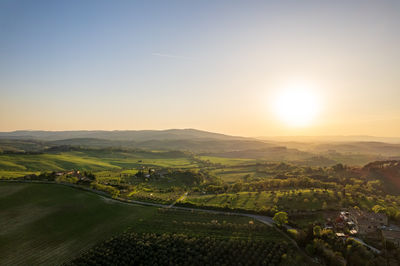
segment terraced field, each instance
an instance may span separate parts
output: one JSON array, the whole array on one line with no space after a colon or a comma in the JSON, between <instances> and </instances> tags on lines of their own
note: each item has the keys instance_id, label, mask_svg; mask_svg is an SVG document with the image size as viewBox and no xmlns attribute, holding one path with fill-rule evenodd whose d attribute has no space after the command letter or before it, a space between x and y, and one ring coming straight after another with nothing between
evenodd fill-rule
<instances>
[{"instance_id":1,"label":"terraced field","mask_svg":"<svg viewBox=\"0 0 400 266\"><path fill-rule=\"evenodd\" d=\"M332 191L314 190L312 191L308 189L296 189L298 190L280 191L279 190L273 191L251 192L227 193L219 194L203 195L196 193L191 194L185 201L197 205L204 206L223 207L236 208L250 210L259 210L263 208L273 208L274 206L278 206L283 209L310 210L310 209L319 210L323 209L324 202L326 202L326 208L331 207L337 207L337 202L334 197Z\"/></svg>"}]
</instances>

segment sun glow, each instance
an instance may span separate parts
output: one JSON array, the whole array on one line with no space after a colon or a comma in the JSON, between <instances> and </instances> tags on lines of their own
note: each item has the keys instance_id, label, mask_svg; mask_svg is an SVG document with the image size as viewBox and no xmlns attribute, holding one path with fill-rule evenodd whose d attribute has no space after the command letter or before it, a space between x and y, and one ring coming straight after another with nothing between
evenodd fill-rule
<instances>
[{"instance_id":1,"label":"sun glow","mask_svg":"<svg viewBox=\"0 0 400 266\"><path fill-rule=\"evenodd\" d=\"M302 127L309 126L314 120L319 111L319 100L316 93L310 89L306 87L297 86L295 87L288 88L279 91L275 99L274 104L274 110L280 121L284 122L286 125L294 127Z\"/></svg>"}]
</instances>

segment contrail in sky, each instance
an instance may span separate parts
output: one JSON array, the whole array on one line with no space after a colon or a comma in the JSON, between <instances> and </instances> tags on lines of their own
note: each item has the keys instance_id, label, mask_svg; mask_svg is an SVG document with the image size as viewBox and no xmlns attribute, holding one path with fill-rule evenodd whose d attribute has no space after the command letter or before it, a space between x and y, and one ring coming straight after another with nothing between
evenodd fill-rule
<instances>
[{"instance_id":1,"label":"contrail in sky","mask_svg":"<svg viewBox=\"0 0 400 266\"><path fill-rule=\"evenodd\" d=\"M170 54L158 53L152 53L153 56L163 57L172 58L182 59L189 60L193 60L193 58L184 56Z\"/></svg>"}]
</instances>

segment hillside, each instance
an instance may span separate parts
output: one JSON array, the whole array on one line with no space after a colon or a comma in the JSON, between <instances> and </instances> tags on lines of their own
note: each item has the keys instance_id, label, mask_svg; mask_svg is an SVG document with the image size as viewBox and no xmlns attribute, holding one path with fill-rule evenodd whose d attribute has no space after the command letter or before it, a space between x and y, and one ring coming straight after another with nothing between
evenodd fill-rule
<instances>
[{"instance_id":1,"label":"hillside","mask_svg":"<svg viewBox=\"0 0 400 266\"><path fill-rule=\"evenodd\" d=\"M270 161L290 161L305 160L313 156L313 154L306 152L300 151L296 149L289 149L283 146L274 146L270 147L264 148L249 149L229 151L218 153L206 153L202 155L230 158L255 159Z\"/></svg>"},{"instance_id":2,"label":"hillside","mask_svg":"<svg viewBox=\"0 0 400 266\"><path fill-rule=\"evenodd\" d=\"M362 169L364 175L368 178L378 179L381 180L386 189L391 192L396 194L400 194L400 161L393 160L389 161L382 161L372 162L366 165Z\"/></svg>"}]
</instances>

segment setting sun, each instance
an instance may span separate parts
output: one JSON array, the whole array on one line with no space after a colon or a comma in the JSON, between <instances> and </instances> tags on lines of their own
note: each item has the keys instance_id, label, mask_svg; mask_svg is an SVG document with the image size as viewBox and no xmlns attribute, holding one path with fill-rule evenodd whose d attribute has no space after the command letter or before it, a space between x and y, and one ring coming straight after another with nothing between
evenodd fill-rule
<instances>
[{"instance_id":1,"label":"setting sun","mask_svg":"<svg viewBox=\"0 0 400 266\"><path fill-rule=\"evenodd\" d=\"M310 125L314 120L319 110L319 106L318 104L319 100L317 96L314 92L309 89L301 87L295 87L280 91L277 96L274 103L274 110L280 120L289 126L297 127L301 127Z\"/></svg>"},{"instance_id":2,"label":"setting sun","mask_svg":"<svg viewBox=\"0 0 400 266\"><path fill-rule=\"evenodd\" d=\"M272 0L204 1L162 0L145 1L131 0L57 0L0 0L0 265L171 265L277 265L400 266L400 0L276 1Z\"/></svg>"}]
</instances>

